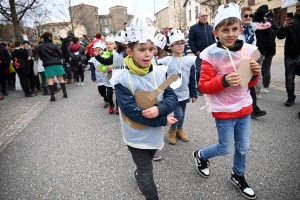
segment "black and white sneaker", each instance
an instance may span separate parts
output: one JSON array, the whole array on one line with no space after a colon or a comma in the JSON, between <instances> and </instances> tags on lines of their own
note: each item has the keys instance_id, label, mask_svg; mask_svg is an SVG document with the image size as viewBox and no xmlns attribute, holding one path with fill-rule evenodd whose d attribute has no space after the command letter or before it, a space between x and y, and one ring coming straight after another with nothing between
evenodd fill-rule
<instances>
[{"instance_id":1,"label":"black and white sneaker","mask_svg":"<svg viewBox=\"0 0 300 200\"><path fill-rule=\"evenodd\" d=\"M230 182L240 190L241 194L245 197L249 199L256 199L256 196L254 192L247 183L245 179L244 174L242 176L238 176L236 173L232 172L231 175Z\"/></svg>"},{"instance_id":2,"label":"black and white sneaker","mask_svg":"<svg viewBox=\"0 0 300 200\"><path fill-rule=\"evenodd\" d=\"M199 150L193 152L193 156L195 161L196 167L199 174L204 177L208 177L209 175L209 169L208 167L210 163L208 160L206 161L201 158L201 156L199 156L201 151Z\"/></svg>"}]
</instances>

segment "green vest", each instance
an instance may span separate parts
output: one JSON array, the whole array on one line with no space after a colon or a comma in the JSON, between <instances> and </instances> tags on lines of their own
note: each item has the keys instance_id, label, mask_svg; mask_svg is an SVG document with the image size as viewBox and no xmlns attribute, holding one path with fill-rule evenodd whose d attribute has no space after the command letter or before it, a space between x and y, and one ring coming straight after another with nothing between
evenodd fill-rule
<instances>
[{"instance_id":1,"label":"green vest","mask_svg":"<svg viewBox=\"0 0 300 200\"><path fill-rule=\"evenodd\" d=\"M104 52L101 56L101 57L108 58L112 55L113 51L109 52L111 51L108 51ZM104 73L106 73L107 66L103 64L100 64L100 70Z\"/></svg>"}]
</instances>

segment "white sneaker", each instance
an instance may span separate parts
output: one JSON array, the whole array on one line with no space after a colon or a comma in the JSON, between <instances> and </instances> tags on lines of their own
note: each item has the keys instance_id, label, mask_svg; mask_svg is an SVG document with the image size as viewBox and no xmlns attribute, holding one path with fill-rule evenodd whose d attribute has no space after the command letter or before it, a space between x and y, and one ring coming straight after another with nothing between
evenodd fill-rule
<instances>
[{"instance_id":1,"label":"white sneaker","mask_svg":"<svg viewBox=\"0 0 300 200\"><path fill-rule=\"evenodd\" d=\"M262 99L261 95L256 95L257 100L261 100Z\"/></svg>"},{"instance_id":2,"label":"white sneaker","mask_svg":"<svg viewBox=\"0 0 300 200\"><path fill-rule=\"evenodd\" d=\"M267 88L262 88L261 91L262 94L268 94L269 93L269 89Z\"/></svg>"},{"instance_id":3,"label":"white sneaker","mask_svg":"<svg viewBox=\"0 0 300 200\"><path fill-rule=\"evenodd\" d=\"M77 84L79 87L81 85L79 81Z\"/></svg>"},{"instance_id":4,"label":"white sneaker","mask_svg":"<svg viewBox=\"0 0 300 200\"><path fill-rule=\"evenodd\" d=\"M81 82L81 85L85 85L85 82Z\"/></svg>"}]
</instances>

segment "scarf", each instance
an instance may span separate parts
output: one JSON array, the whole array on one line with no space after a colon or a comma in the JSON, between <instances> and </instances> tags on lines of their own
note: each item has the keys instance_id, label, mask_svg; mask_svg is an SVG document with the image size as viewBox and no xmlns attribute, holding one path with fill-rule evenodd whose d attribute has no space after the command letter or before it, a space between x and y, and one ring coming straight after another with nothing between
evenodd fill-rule
<instances>
[{"instance_id":1,"label":"scarf","mask_svg":"<svg viewBox=\"0 0 300 200\"><path fill-rule=\"evenodd\" d=\"M254 40L254 36L255 32L254 34L251 24L247 24L249 25L243 25L243 32L245 36L245 39L246 43L251 44L253 43L255 39Z\"/></svg>"},{"instance_id":2,"label":"scarf","mask_svg":"<svg viewBox=\"0 0 300 200\"><path fill-rule=\"evenodd\" d=\"M124 61L126 65L132 73L136 74L137 75L147 75L145 74L149 73L149 69L151 66L151 61L148 66L144 68L145 67L141 68L137 67L132 57L126 56L128 57L124 58Z\"/></svg>"}]
</instances>

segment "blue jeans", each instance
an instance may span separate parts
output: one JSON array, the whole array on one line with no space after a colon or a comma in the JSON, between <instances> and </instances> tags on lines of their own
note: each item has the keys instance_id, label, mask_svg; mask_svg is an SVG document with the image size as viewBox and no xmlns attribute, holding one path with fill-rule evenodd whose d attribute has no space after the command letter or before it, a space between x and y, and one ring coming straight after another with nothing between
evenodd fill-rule
<instances>
[{"instance_id":1,"label":"blue jeans","mask_svg":"<svg viewBox=\"0 0 300 200\"><path fill-rule=\"evenodd\" d=\"M79 75L81 79L81 82L84 82L84 69L79 70L74 72L74 77L77 82L79 82Z\"/></svg>"},{"instance_id":2,"label":"blue jeans","mask_svg":"<svg viewBox=\"0 0 300 200\"><path fill-rule=\"evenodd\" d=\"M296 66L295 63L295 59L286 55L285 55L284 59L285 67L285 83L286 89L288 96L288 98L294 100L296 97L294 93L295 89L295 80L294 82L295 76L294 71Z\"/></svg>"},{"instance_id":3,"label":"blue jeans","mask_svg":"<svg viewBox=\"0 0 300 200\"><path fill-rule=\"evenodd\" d=\"M179 103L175 109L174 112L174 118L175 118L179 121L176 123L171 125L171 128L174 129L182 128L183 126L185 114L186 107L186 103L183 103L179 102Z\"/></svg>"},{"instance_id":4,"label":"blue jeans","mask_svg":"<svg viewBox=\"0 0 300 200\"><path fill-rule=\"evenodd\" d=\"M195 68L196 66L196 79L197 83L195 84L197 84L197 88L198 88L198 84L200 79L200 73L201 69L202 59L200 59L199 54L196 58L195 64L196 64ZM198 90L199 92L199 89Z\"/></svg>"},{"instance_id":5,"label":"blue jeans","mask_svg":"<svg viewBox=\"0 0 300 200\"><path fill-rule=\"evenodd\" d=\"M216 156L224 156L228 154L232 151L233 143L234 141L235 150L234 154L234 158L232 170L240 176L244 173L246 166L246 160L249 149L250 137L250 115L247 115L246 117L234 119L224 120L215 119L218 132L218 143L206 148L201 151L201 156L205 161Z\"/></svg>"},{"instance_id":6,"label":"blue jeans","mask_svg":"<svg viewBox=\"0 0 300 200\"><path fill-rule=\"evenodd\" d=\"M138 186L140 190L146 198L146 200L159 200L158 196L158 192L153 178L153 167L152 160L155 154L156 150L157 149L139 149L128 146L129 151L130 150L133 160L136 165L136 170L137 176L135 173L134 175L137 181Z\"/></svg>"}]
</instances>

